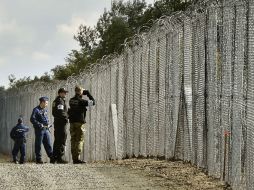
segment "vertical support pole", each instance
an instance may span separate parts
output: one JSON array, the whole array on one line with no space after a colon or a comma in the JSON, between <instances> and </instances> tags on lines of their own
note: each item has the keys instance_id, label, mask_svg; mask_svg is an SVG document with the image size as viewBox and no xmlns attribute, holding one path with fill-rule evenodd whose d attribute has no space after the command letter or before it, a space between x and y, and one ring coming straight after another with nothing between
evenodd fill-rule
<instances>
[{"instance_id":1,"label":"vertical support pole","mask_svg":"<svg viewBox=\"0 0 254 190\"><path fill-rule=\"evenodd\" d=\"M113 127L113 131L115 143L115 155L116 159L119 159L118 152L118 126L117 111L116 104L111 104L112 120Z\"/></svg>"}]
</instances>

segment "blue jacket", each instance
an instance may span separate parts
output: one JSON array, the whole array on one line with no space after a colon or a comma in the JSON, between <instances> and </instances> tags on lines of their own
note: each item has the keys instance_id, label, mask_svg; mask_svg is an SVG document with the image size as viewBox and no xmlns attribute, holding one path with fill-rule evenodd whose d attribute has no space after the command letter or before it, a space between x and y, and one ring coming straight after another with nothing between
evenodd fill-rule
<instances>
[{"instance_id":1,"label":"blue jacket","mask_svg":"<svg viewBox=\"0 0 254 190\"><path fill-rule=\"evenodd\" d=\"M30 118L31 123L33 124L34 128L40 129L44 126L48 126L49 124L48 114L48 110L47 109L43 109L39 106L38 106L34 108L32 114Z\"/></svg>"},{"instance_id":2,"label":"blue jacket","mask_svg":"<svg viewBox=\"0 0 254 190\"><path fill-rule=\"evenodd\" d=\"M26 135L25 137L26 132L30 131L29 130L29 127L26 126L22 124L17 124L11 131L10 136L13 140L20 139L26 139Z\"/></svg>"}]
</instances>

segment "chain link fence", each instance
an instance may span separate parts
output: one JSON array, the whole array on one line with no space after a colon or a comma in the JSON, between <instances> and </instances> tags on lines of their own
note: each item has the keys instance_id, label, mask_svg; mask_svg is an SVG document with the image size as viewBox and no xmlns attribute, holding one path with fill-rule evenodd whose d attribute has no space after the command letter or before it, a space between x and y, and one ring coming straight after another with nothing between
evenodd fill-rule
<instances>
[{"instance_id":1,"label":"chain link fence","mask_svg":"<svg viewBox=\"0 0 254 190\"><path fill-rule=\"evenodd\" d=\"M69 77L67 81L52 84L38 83L16 90L9 90L0 96L0 151L4 153L10 153L13 143L9 137L10 130L15 124L20 113L24 116L24 122L31 126L29 120L33 107L37 106L39 96L48 96L50 100L49 109L51 113L51 105L56 96L57 88L66 87L69 91L67 102L74 94L74 88L77 83L90 90L96 101L96 106L88 109L84 149L82 157L86 160L99 160L120 159L134 157L156 157L174 160L179 159L190 162L207 171L209 175L226 181L235 189L254 189L254 24L254 0L228 0L220 1L210 0L193 6L187 11L157 20L148 32L136 35L132 40L125 44L124 52L120 55L114 55L104 58L79 75ZM32 126L28 135L27 150L28 160L34 159L34 132ZM70 145L70 135L68 135L65 158L71 162ZM116 104L117 116L117 122L113 120L114 110L112 104ZM49 121L53 121L52 114Z\"/></svg>"}]
</instances>

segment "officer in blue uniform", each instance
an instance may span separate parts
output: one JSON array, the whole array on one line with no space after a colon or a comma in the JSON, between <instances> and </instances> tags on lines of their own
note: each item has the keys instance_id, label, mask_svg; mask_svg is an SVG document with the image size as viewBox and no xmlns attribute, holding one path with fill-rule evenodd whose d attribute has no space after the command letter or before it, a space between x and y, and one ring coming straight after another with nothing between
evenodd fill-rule
<instances>
[{"instance_id":1,"label":"officer in blue uniform","mask_svg":"<svg viewBox=\"0 0 254 190\"><path fill-rule=\"evenodd\" d=\"M24 125L23 126L23 122L22 118L19 118L18 120L18 124L11 130L10 137L15 141L14 146L12 151L13 161L14 163L18 164L17 156L19 151L20 151L20 158L19 162L20 164L24 164L25 160L26 146L26 136L25 134L29 131L29 127L28 127Z\"/></svg>"},{"instance_id":2,"label":"officer in blue uniform","mask_svg":"<svg viewBox=\"0 0 254 190\"><path fill-rule=\"evenodd\" d=\"M49 158L51 163L53 162L53 151L52 147L50 134L49 127L48 110L46 109L48 105L48 98L46 97L42 97L39 99L40 103L37 107L36 106L33 110L30 120L33 125L35 132L35 145L36 163L39 164L43 164L41 152L41 145L43 142L44 147Z\"/></svg>"}]
</instances>

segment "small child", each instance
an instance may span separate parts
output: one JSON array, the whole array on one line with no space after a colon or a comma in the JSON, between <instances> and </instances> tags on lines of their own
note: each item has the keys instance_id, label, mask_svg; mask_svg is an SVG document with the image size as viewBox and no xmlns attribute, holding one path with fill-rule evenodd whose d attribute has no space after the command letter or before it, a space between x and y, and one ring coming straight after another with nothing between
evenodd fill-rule
<instances>
[{"instance_id":1,"label":"small child","mask_svg":"<svg viewBox=\"0 0 254 190\"><path fill-rule=\"evenodd\" d=\"M12 151L13 161L16 164L18 164L17 156L19 151L20 151L20 155L21 154L19 163L22 164L24 164L25 160L26 146L26 136L25 134L29 131L29 127L23 125L23 119L19 117L17 125L11 130L10 137L15 141L14 146Z\"/></svg>"}]
</instances>

